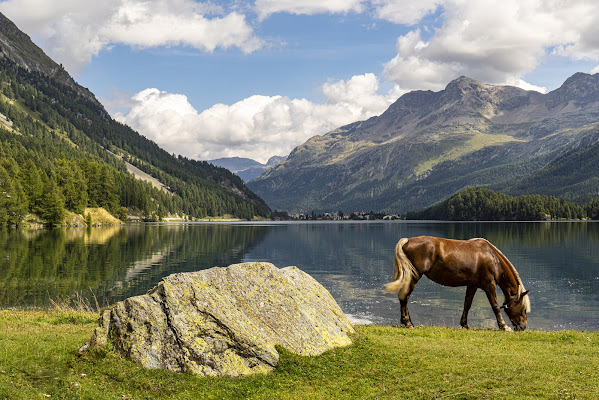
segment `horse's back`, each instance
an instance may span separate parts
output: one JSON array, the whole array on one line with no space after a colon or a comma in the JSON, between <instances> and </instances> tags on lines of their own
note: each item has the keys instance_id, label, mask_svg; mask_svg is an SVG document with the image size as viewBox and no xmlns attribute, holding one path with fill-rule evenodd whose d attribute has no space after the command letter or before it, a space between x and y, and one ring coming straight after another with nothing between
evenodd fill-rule
<instances>
[{"instance_id":1,"label":"horse's back","mask_svg":"<svg viewBox=\"0 0 599 400\"><path fill-rule=\"evenodd\" d=\"M477 284L481 281L494 278L496 274L497 258L492 246L486 239L457 240L426 236L410 238L404 246L404 250L416 268L430 279L438 283L448 286L460 286Z\"/></svg>"}]
</instances>

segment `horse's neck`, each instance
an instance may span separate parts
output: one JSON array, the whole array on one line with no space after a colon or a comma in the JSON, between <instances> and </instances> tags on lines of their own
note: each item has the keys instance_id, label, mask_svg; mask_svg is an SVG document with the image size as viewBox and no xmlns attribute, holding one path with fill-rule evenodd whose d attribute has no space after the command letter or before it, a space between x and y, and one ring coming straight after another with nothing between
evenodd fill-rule
<instances>
[{"instance_id":1,"label":"horse's neck","mask_svg":"<svg viewBox=\"0 0 599 400\"><path fill-rule=\"evenodd\" d=\"M518 293L519 283L514 273L510 269L509 272L504 273L503 277L499 280L498 284L505 296L507 297L509 294L514 295Z\"/></svg>"}]
</instances>

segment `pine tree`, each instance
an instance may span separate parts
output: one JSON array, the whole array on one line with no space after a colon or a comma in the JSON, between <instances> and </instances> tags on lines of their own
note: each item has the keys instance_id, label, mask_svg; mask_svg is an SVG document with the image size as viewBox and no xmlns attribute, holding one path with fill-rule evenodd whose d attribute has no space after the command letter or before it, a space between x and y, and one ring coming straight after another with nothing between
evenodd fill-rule
<instances>
[{"instance_id":1,"label":"pine tree","mask_svg":"<svg viewBox=\"0 0 599 400\"><path fill-rule=\"evenodd\" d=\"M31 159L29 159L21 169L20 173L23 191L28 200L29 209L33 214L38 214L41 203L42 194L43 190L43 186L39 171Z\"/></svg>"},{"instance_id":2,"label":"pine tree","mask_svg":"<svg viewBox=\"0 0 599 400\"><path fill-rule=\"evenodd\" d=\"M88 200L87 187L87 182L81 168L74 162L61 158L58 162L56 174L57 178L57 184L61 189L66 209L79 214L83 214L84 210L87 205Z\"/></svg>"},{"instance_id":3,"label":"pine tree","mask_svg":"<svg viewBox=\"0 0 599 400\"><path fill-rule=\"evenodd\" d=\"M107 165L103 165L100 169L99 173L100 187L100 193L99 191L100 198L98 201L99 205L110 211L116 210L118 207L118 197L113 173L109 169Z\"/></svg>"},{"instance_id":4,"label":"pine tree","mask_svg":"<svg viewBox=\"0 0 599 400\"><path fill-rule=\"evenodd\" d=\"M21 186L18 180L13 180L4 167L0 166L0 226L7 226L18 225L22 222L27 210L27 201Z\"/></svg>"},{"instance_id":5,"label":"pine tree","mask_svg":"<svg viewBox=\"0 0 599 400\"><path fill-rule=\"evenodd\" d=\"M593 220L598 220L599 218L599 198L594 198L596 199L591 200L586 207L586 211L589 218Z\"/></svg>"},{"instance_id":6,"label":"pine tree","mask_svg":"<svg viewBox=\"0 0 599 400\"><path fill-rule=\"evenodd\" d=\"M48 225L56 225L61 224L64 217L64 201L60 193L58 186L54 177L50 178L49 179L45 173L42 175L44 183L44 189L41 201L39 215Z\"/></svg>"}]
</instances>

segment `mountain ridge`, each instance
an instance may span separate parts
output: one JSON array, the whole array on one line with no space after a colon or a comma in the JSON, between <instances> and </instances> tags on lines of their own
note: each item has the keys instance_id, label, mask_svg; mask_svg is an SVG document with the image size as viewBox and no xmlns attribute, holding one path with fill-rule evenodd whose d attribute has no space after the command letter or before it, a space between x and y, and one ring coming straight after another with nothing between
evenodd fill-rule
<instances>
[{"instance_id":1,"label":"mountain ridge","mask_svg":"<svg viewBox=\"0 0 599 400\"><path fill-rule=\"evenodd\" d=\"M518 181L548 165L554 159L584 142L581 136L595 137L595 123L599 121L599 75L577 73L566 80L562 86L546 94L510 86L488 85L466 77L456 78L440 91L413 91L402 96L379 116L340 127L324 135L313 137L292 151L287 160L250 182L249 186L275 208L296 212L323 211L342 209L347 211L364 210L403 212L431 205L467 186L475 184L508 191ZM449 178L443 171L455 171ZM468 174L469 180L459 178Z\"/></svg>"},{"instance_id":2,"label":"mountain ridge","mask_svg":"<svg viewBox=\"0 0 599 400\"><path fill-rule=\"evenodd\" d=\"M0 57L6 57L27 70L39 72L60 82L74 89L78 95L82 96L89 100L94 102L102 108L105 118L110 118L107 112L92 92L78 84L61 65L57 63L45 54L43 50L33 43L29 35L23 32L9 19L4 14L0 13Z\"/></svg>"}]
</instances>

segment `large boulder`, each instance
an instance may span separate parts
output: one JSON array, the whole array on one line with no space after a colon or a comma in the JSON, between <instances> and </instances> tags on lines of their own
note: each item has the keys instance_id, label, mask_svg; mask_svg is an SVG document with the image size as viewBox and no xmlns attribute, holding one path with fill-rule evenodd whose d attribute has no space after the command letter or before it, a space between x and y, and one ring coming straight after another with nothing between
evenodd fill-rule
<instances>
[{"instance_id":1,"label":"large boulder","mask_svg":"<svg viewBox=\"0 0 599 400\"><path fill-rule=\"evenodd\" d=\"M165 278L145 295L129 298L104 311L91 338L79 351L112 342L114 348L147 368L157 368L208 376L238 376L268 372L278 364L279 355L274 346L279 345L300 355L316 355L333 348L352 344L348 334L355 330L328 291L309 275L294 267L279 269L269 263L255 263L234 264L225 268L214 268L197 272L173 274Z\"/></svg>"}]
</instances>

